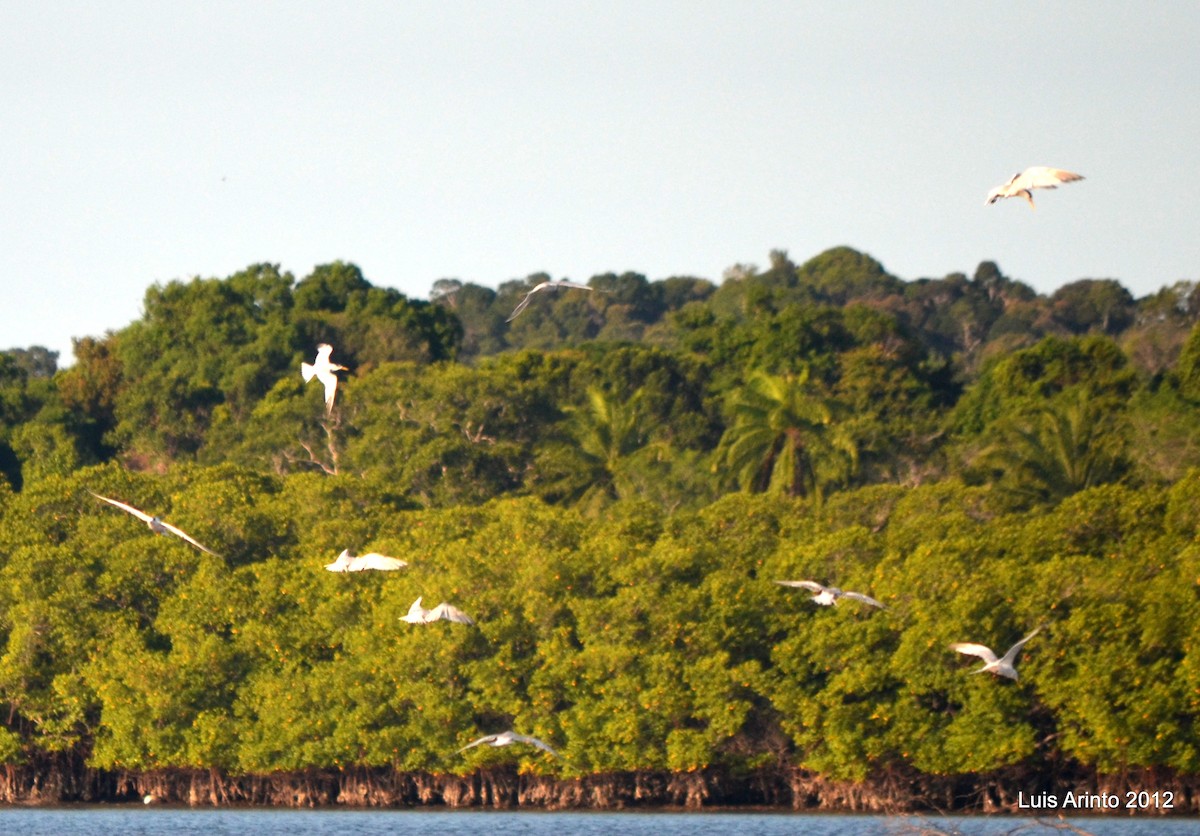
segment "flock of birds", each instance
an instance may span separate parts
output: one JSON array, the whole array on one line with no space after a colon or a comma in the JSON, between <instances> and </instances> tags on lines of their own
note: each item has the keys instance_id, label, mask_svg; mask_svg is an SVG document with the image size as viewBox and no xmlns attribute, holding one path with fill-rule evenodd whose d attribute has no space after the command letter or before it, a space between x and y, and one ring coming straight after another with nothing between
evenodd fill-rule
<instances>
[{"instance_id":1,"label":"flock of birds","mask_svg":"<svg viewBox=\"0 0 1200 836\"><path fill-rule=\"evenodd\" d=\"M989 191L984 205L991 205L1004 198L1023 197L1032 209L1036 209L1032 195L1033 189L1054 189L1060 184L1083 180L1082 175L1061 169L1043 166L1034 166L1016 174L1007 182ZM1018 679L1015 663L1016 658L1026 643L1041 630L1039 626L1010 647L1003 656L997 657L994 651L982 644L967 642L954 642L948 648L962 654L975 656L983 660L984 665L971 673L987 672L1014 680ZM805 589L814 593L810 600L819 605L828 606L836 605L840 599L848 599L879 608L885 608L881 602L865 594L823 585L813 580L776 580L779 585Z\"/></svg>"},{"instance_id":2,"label":"flock of birds","mask_svg":"<svg viewBox=\"0 0 1200 836\"><path fill-rule=\"evenodd\" d=\"M984 205L990 205L1003 198L1023 197L1034 210L1033 189L1054 189L1061 183L1075 182L1084 178L1079 174L1051 167L1036 166L1014 175L1008 182L991 190ZM1040 631L1040 626L1011 646L1000 658L986 645L959 641L948 646L951 650L983 659L984 665L971 673L987 672L1014 680L1018 678L1015 666L1016 657L1026 643ZM326 413L332 413L339 381L336 372L349 369L331 361L332 345L320 343L313 363L301 363L301 376L306 383L315 378L323 385ZM324 569L337 573L369 571L394 571L408 566L407 561L376 553L359 555L346 548ZM885 610L881 602L865 594L824 585L812 580L777 580L779 585L805 589L813 593L810 601L823 606L832 606L845 599ZM131 505L88 490L96 499L118 508L142 521L156 534L172 534L211 556L221 557L183 530ZM431 610L422 606L423 596L419 596L400 620L412 624L427 624L443 620L473 626L476 622L461 609L443 601ZM517 743L528 744L561 759L560 754L542 740L510 731L482 736L458 750L455 755L480 745L502 747ZM546 280L532 287L521 300L506 321L511 322L524 311L538 292L565 289L593 291L591 286L566 280ZM153 801L153 796L145 796L147 805Z\"/></svg>"},{"instance_id":3,"label":"flock of birds","mask_svg":"<svg viewBox=\"0 0 1200 836\"><path fill-rule=\"evenodd\" d=\"M368 571L395 571L409 566L405 560L373 552L360 555L347 547L332 562L324 565L325 570L336 573L346 573ZM331 361L332 345L320 344L314 362L301 364L301 373L305 383L315 378L324 385L326 412L331 412L335 401L338 382L335 372L349 369ZM142 521L156 534L170 534L206 553L217 557L221 556L200 542L185 531L155 516L126 503L88 490L96 499L120 509ZM419 596L400 620L412 624L429 624L442 620L467 625L476 625L474 619L456 606L443 602L430 610L422 606L423 596ZM510 731L483 736L459 750L455 754L483 744L499 747L520 743L532 745L557 757L562 756L540 739ZM560 285L580 287L568 282L546 282L532 289L519 306L514 316L524 308L534 293L547 287ZM154 797L148 794L144 800L146 804L154 803Z\"/></svg>"}]
</instances>

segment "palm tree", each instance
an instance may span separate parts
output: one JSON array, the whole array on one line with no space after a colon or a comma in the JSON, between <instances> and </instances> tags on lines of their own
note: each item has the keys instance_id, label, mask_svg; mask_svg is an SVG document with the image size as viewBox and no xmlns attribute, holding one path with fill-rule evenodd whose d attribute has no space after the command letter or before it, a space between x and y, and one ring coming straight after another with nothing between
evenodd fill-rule
<instances>
[{"instance_id":1,"label":"palm tree","mask_svg":"<svg viewBox=\"0 0 1200 836\"><path fill-rule=\"evenodd\" d=\"M732 421L718 445L715 469L724 466L743 490L782 493L792 496L821 495L826 485L849 478L857 467L857 448L845 429L834 423L834 403L810 392L806 368L797 375L776 376L761 372L755 373L731 399Z\"/></svg>"},{"instance_id":2,"label":"palm tree","mask_svg":"<svg viewBox=\"0 0 1200 836\"><path fill-rule=\"evenodd\" d=\"M597 388L589 387L587 391L587 404L573 410L570 431L580 449L588 459L608 474L612 474L619 459L630 454L645 444L648 432L642 409L643 392L640 388L625 402L619 403L609 398Z\"/></svg>"},{"instance_id":3,"label":"palm tree","mask_svg":"<svg viewBox=\"0 0 1200 836\"><path fill-rule=\"evenodd\" d=\"M545 445L540 457L540 467L545 473L541 492L555 501L566 500L595 509L621 494L618 483L622 460L645 445L649 435L649 423L646 419L642 393L640 389L624 402L614 400L595 387L589 387L585 404L566 408L569 417L564 423L565 436L562 440Z\"/></svg>"},{"instance_id":4,"label":"palm tree","mask_svg":"<svg viewBox=\"0 0 1200 836\"><path fill-rule=\"evenodd\" d=\"M1126 437L1120 425L1090 399L1087 391L1081 388L1074 395L1043 406L1028 421L1011 423L1002 429L997 443L984 452L983 462L1000 473L998 488L1018 501L1058 501L1079 491L1120 478L1128 468Z\"/></svg>"}]
</instances>

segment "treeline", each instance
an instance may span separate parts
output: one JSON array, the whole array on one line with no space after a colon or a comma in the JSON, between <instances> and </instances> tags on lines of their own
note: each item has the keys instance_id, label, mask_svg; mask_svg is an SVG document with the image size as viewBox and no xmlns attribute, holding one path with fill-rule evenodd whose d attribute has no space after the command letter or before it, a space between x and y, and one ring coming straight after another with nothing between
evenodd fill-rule
<instances>
[{"instance_id":1,"label":"treeline","mask_svg":"<svg viewBox=\"0 0 1200 836\"><path fill-rule=\"evenodd\" d=\"M18 490L26 479L117 459L133 470L163 470L180 463L235 463L275 474L312 470L378 478L424 507L476 503L502 494L537 495L551 502L577 503L584 495L647 496L663 504L698 507L730 489L752 487L728 430L765 409L812 422L809 445L838 448L847 460L805 461L789 492L800 494L879 483L915 483L962 473L978 482L978 453L1009 426L1082 398L1103 409L1107 440L1124 449L1118 463L1137 483L1173 481L1194 463L1200 344L1187 345L1200 312L1197 285L1185 281L1137 301L1114 280L1082 280L1043 298L985 261L974 274L903 283L867 256L839 247L798 266L776 251L766 272L740 264L718 288L701 279L648 280L635 274L596 276L590 282L599 292L544 293L510 325L503 320L539 275L492 290L445 279L436 283L431 304L371 285L352 264L327 264L299 281L271 265L256 265L226 279L199 279L149 288L142 318L118 332L75 341L76 364L58 373L53 354L37 347L0 353L0 470ZM332 423L322 421L319 387L305 388L297 370L322 341L335 345L334 360L350 367Z\"/></svg>"},{"instance_id":2,"label":"treeline","mask_svg":"<svg viewBox=\"0 0 1200 836\"><path fill-rule=\"evenodd\" d=\"M797 267L778 251L765 272L742 264L718 286L696 279L595 276L595 292L545 293L506 329L502 322L537 276L492 290L443 280L425 303L373 286L350 264L325 265L300 281L265 264L230 277L151 287L142 319L120 331L76 342L76 364L63 371L39 348L0 354L0 606L0 759L11 770L49 762L148 775L188 769L235 777L383 769L411 775L464 775L505 764L571 782L618 774L767 776L890 788L900 802L957 776L1006 776L1022 786L1145 774L1189 788L1200 771L1200 623L1200 334L1195 286L1184 283L1137 301L1114 281L1080 281L1044 298L985 263L973 275L902 283L868 257L842 247ZM1020 682L994 681L946 647L958 640L1004 648L1037 625L1046 625L1020 657ZM888 609L818 608L773 580L804 576L871 593ZM347 372L332 414L298 371L324 341ZM320 568L344 548L377 551L410 561L396 574L331 575ZM90 497L89 489L161 515L222 555L206 555ZM479 735L511 728L545 739L564 755L560 762L536 750L457 749ZM399 622L416 596L466 609L479 626Z\"/></svg>"}]
</instances>

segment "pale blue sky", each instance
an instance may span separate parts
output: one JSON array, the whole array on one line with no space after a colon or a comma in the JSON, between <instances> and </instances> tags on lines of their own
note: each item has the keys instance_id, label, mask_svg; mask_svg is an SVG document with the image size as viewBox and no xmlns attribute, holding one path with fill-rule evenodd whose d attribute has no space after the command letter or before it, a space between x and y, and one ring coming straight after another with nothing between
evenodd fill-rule
<instances>
[{"instance_id":1,"label":"pale blue sky","mask_svg":"<svg viewBox=\"0 0 1200 836\"><path fill-rule=\"evenodd\" d=\"M1117 278L1138 297L1200 273L1200 232L1194 195L1200 176L1200 3L1190 2L706 2L542 0L480 2L44 2L0 0L1 191L6 206L0 232L0 348L45 344L70 360L70 338L118 329L139 316L145 287L157 281L228 275L254 262L275 262L302 278L317 264L340 259L358 264L370 281L424 299L437 278L452 277L491 286L538 271L579 281L607 270L719 278L734 262L766 263L769 249L784 248L799 262L841 243L869 253L900 278L938 277L994 259L1005 273L1045 292L1080 278ZM1085 181L1038 194L1036 213L1018 199L984 207L986 191L1029 165L1053 165L1085 174Z\"/></svg>"}]
</instances>

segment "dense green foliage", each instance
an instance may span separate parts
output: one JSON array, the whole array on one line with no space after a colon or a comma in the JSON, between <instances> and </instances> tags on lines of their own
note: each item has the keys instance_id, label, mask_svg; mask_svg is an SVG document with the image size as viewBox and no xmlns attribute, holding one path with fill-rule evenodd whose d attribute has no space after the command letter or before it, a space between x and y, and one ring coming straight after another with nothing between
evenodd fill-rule
<instances>
[{"instance_id":1,"label":"dense green foliage","mask_svg":"<svg viewBox=\"0 0 1200 836\"><path fill-rule=\"evenodd\" d=\"M717 764L735 771L790 764L851 781L902 767L938 776L982 772L1058 757L1103 773L1144 766L1200 773L1200 343L1194 287L1182 284L1137 301L1113 281L1079 281L1043 298L986 262L973 275L903 283L865 254L839 247L798 266L776 251L766 272L741 264L718 286L700 279L597 275L593 292L543 293L509 326L503 320L539 275L494 290L442 279L426 304L371 285L352 264L325 265L299 281L271 266L149 289L142 319L120 331L76 342L76 364L60 372L44 348L0 353L0 613L0 762L15 763L41 752L76 751L101 768L213 767L234 774L362 765L463 773L497 761L566 776L634 769L692 770ZM969 674L977 665L947 649L956 640L1004 648L1039 624L1013 682ZM818 607L773 580L805 577L871 593L888 608ZM332 414L298 371L322 341L347 366ZM321 569L344 548L386 553L410 562L400 572L335 575ZM222 555L205 554L93 499L91 490L161 515ZM454 751L480 734L511 728L551 742L562 762L533 749ZM479 626L400 622L416 596L464 608Z\"/></svg>"}]
</instances>

